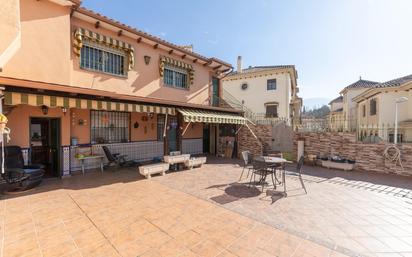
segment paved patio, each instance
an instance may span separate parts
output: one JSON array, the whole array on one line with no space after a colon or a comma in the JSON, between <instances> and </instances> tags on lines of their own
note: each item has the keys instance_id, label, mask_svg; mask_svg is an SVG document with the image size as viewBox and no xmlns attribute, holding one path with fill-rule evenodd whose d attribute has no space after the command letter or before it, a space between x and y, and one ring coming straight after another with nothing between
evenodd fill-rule
<instances>
[{"instance_id":1,"label":"paved patio","mask_svg":"<svg viewBox=\"0 0 412 257\"><path fill-rule=\"evenodd\" d=\"M156 177L151 180L143 180L134 169L127 169L116 172L95 172L84 175L76 175L66 179L48 180L38 188L23 195L3 197L0 203L0 238L1 256L194 256L353 256L360 254L374 256L412 256L412 201L409 197L412 184L410 178L383 175L354 173L306 168L305 182L309 193L305 195L295 177L287 177L288 198L283 197L270 189L262 194L256 189L237 182L241 168L232 162L216 159L199 169L189 170Z\"/></svg>"},{"instance_id":2,"label":"paved patio","mask_svg":"<svg viewBox=\"0 0 412 257\"><path fill-rule=\"evenodd\" d=\"M125 256L252 256L260 257L269 256L325 256L338 257L343 255L328 248L280 230L217 205L159 183L161 179L157 178L150 181L141 179L137 172L129 169L116 172L107 172L103 174L95 172L84 175L76 175L66 179L48 180L39 187L23 195L2 197L0 204L0 256L6 257L51 256L82 256L86 257ZM193 174L202 174L215 166L209 165L200 170L169 174L163 182L167 182L168 176L176 178L186 174L194 178Z\"/></svg>"},{"instance_id":3,"label":"paved patio","mask_svg":"<svg viewBox=\"0 0 412 257\"><path fill-rule=\"evenodd\" d=\"M227 209L300 237L305 238L349 255L390 256L412 256L412 178L382 174L338 171L304 166L304 179L308 194L303 191L297 177L287 176L287 190L288 194L286 198L271 188L262 193L259 188L248 188L246 179L238 183L241 168L231 162L218 159L200 169L170 174L168 176L155 178L160 183L214 203ZM289 166L288 170L294 170L294 166Z\"/></svg>"}]
</instances>

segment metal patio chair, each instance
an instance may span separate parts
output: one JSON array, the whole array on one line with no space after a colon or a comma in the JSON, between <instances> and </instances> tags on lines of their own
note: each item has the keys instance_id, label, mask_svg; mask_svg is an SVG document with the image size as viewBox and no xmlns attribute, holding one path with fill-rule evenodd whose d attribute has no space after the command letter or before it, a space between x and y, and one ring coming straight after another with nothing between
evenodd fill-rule
<instances>
[{"instance_id":1,"label":"metal patio chair","mask_svg":"<svg viewBox=\"0 0 412 257\"><path fill-rule=\"evenodd\" d=\"M307 195L307 191L303 181L302 176L301 177L304 161L304 156L301 156L297 164L297 167L296 172L291 172L289 171L285 174L289 175L298 176L299 179L303 189Z\"/></svg>"},{"instance_id":2,"label":"metal patio chair","mask_svg":"<svg viewBox=\"0 0 412 257\"><path fill-rule=\"evenodd\" d=\"M247 176L246 178L250 177L249 176L250 171L253 169L252 162L253 157L250 151L243 151L241 154L243 162L244 162L243 168L240 176L239 181L242 179L243 174L245 170L246 168L247 170Z\"/></svg>"},{"instance_id":3,"label":"metal patio chair","mask_svg":"<svg viewBox=\"0 0 412 257\"><path fill-rule=\"evenodd\" d=\"M122 155L119 153L114 153L112 154L110 150L109 150L107 146L102 146L102 148L108 161L108 163L104 166L106 167L110 166L114 164L117 167L121 167L127 164L127 163L126 159L127 155Z\"/></svg>"}]
</instances>

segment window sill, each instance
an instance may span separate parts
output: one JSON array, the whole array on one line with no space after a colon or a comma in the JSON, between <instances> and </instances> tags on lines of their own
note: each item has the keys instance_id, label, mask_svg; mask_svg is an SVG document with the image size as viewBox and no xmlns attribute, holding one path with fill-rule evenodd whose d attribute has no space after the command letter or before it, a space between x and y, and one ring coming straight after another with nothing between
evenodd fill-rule
<instances>
[{"instance_id":1,"label":"window sill","mask_svg":"<svg viewBox=\"0 0 412 257\"><path fill-rule=\"evenodd\" d=\"M125 75L119 75L106 72L98 70L82 67L80 65L80 69L83 70L95 73L100 73L115 77L126 79L128 78L127 72Z\"/></svg>"},{"instance_id":2,"label":"window sill","mask_svg":"<svg viewBox=\"0 0 412 257\"><path fill-rule=\"evenodd\" d=\"M181 90L188 91L190 90L190 86L189 88L185 88L177 87L172 85L166 84L165 83L162 85L169 88Z\"/></svg>"}]
</instances>

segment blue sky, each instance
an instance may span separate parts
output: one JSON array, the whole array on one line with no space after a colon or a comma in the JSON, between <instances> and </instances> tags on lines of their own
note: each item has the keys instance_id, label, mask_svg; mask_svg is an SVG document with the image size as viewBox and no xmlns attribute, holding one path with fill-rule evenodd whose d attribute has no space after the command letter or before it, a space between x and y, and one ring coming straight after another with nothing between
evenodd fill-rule
<instances>
[{"instance_id":1,"label":"blue sky","mask_svg":"<svg viewBox=\"0 0 412 257\"><path fill-rule=\"evenodd\" d=\"M260 0L167 0L147 1L125 0L83 0L83 6L177 44L193 44L196 52L208 56L214 56L231 63L235 68L236 56L243 55L243 66L293 64L298 69L300 94L304 99L318 97L333 99L343 87L357 80L361 75L363 79L385 81L412 73L412 0L286 0L282 1Z\"/></svg>"}]
</instances>

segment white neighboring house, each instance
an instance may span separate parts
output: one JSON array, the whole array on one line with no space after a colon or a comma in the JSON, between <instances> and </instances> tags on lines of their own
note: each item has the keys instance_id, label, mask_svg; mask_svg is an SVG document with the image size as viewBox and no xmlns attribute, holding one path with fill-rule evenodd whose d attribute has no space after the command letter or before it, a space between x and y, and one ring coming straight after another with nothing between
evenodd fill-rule
<instances>
[{"instance_id":1,"label":"white neighboring house","mask_svg":"<svg viewBox=\"0 0 412 257\"><path fill-rule=\"evenodd\" d=\"M353 98L380 83L378 82L367 80L363 80L360 76L359 80L345 87L340 93L343 98L343 108L342 112L343 126L344 130L352 130L350 131L356 130L357 124L357 105Z\"/></svg>"},{"instance_id":2,"label":"white neighboring house","mask_svg":"<svg viewBox=\"0 0 412 257\"><path fill-rule=\"evenodd\" d=\"M410 100L398 104L398 120L399 124L398 133L398 142L412 142L412 74L382 83L377 84L353 98L352 100L357 103L358 134L360 138L365 138L369 136L378 136L383 139L390 142L394 142L395 112L395 103L397 98L406 97Z\"/></svg>"},{"instance_id":3,"label":"white neighboring house","mask_svg":"<svg viewBox=\"0 0 412 257\"><path fill-rule=\"evenodd\" d=\"M300 116L302 103L302 99L297 96L298 91L297 82L297 72L294 65L264 66L256 66L242 69L242 60L240 55L237 61L237 70L231 73L222 79L223 91L223 99L229 104L235 107L243 106L247 116L247 111L252 119L271 118L280 118L290 120L296 122L300 121Z\"/></svg>"}]
</instances>

